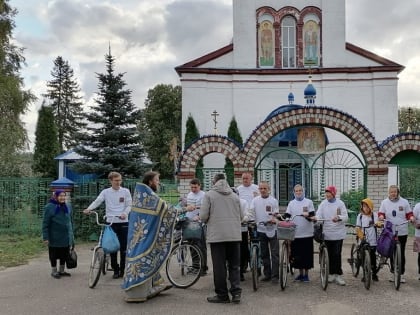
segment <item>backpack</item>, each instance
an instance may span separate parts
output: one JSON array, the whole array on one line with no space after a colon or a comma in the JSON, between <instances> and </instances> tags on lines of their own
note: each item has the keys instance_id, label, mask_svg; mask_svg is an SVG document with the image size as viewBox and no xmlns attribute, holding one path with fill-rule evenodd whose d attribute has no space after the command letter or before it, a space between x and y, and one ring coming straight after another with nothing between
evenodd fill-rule
<instances>
[{"instance_id":1,"label":"backpack","mask_svg":"<svg viewBox=\"0 0 420 315\"><path fill-rule=\"evenodd\" d=\"M392 224L390 221L386 221L386 222L385 226L378 239L377 244L377 251L381 256L386 257L388 258L392 256L393 249L394 245L394 238L392 228Z\"/></svg>"}]
</instances>

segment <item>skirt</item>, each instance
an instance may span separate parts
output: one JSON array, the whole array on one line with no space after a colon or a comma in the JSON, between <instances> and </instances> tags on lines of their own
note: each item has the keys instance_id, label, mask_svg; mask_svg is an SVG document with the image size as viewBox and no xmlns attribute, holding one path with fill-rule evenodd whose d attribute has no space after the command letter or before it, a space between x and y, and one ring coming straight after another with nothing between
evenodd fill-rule
<instances>
[{"instance_id":1,"label":"skirt","mask_svg":"<svg viewBox=\"0 0 420 315\"><path fill-rule=\"evenodd\" d=\"M291 259L292 267L296 269L309 269L313 268L314 264L314 254L313 241L313 237L309 237L305 238L297 238L291 242Z\"/></svg>"}]
</instances>

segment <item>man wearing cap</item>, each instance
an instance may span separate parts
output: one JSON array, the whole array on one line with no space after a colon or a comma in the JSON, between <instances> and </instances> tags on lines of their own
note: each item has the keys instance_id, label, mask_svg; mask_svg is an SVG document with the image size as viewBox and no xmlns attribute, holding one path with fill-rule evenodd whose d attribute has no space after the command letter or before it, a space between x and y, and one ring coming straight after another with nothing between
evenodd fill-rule
<instances>
[{"instance_id":1,"label":"man wearing cap","mask_svg":"<svg viewBox=\"0 0 420 315\"><path fill-rule=\"evenodd\" d=\"M395 231L395 225L399 225L398 228L398 238L401 245L401 283L407 282L403 276L405 272L405 249L407 240L408 230L408 224L404 224L405 221L409 220L414 223L414 217L413 212L407 200L401 197L399 189L397 185L390 185L388 192L388 198L382 201L379 209L378 216L379 220L383 220L385 219L389 221L393 224L393 228ZM391 255L391 272L393 272L393 258ZM389 280L394 281L392 274Z\"/></svg>"},{"instance_id":2,"label":"man wearing cap","mask_svg":"<svg viewBox=\"0 0 420 315\"><path fill-rule=\"evenodd\" d=\"M324 238L328 250L329 264L329 272L328 281L337 283L339 285L344 285L346 284L344 280L341 276L343 274L341 257L343 241L346 236L346 230L345 223L348 219L348 213L344 202L336 198L337 190L335 186L328 186L325 190L325 200L322 201L319 206L316 215L316 219L325 220L323 228Z\"/></svg>"}]
</instances>

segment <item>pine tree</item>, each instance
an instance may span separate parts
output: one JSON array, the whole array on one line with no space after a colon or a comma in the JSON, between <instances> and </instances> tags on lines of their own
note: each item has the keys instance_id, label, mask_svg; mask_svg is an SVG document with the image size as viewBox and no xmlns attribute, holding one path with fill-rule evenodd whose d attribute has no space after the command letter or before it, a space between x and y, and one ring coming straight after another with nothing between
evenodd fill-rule
<instances>
[{"instance_id":1,"label":"pine tree","mask_svg":"<svg viewBox=\"0 0 420 315\"><path fill-rule=\"evenodd\" d=\"M27 111L28 105L36 99L34 95L29 91L23 90L23 78L18 74L25 61L23 54L23 48L20 48L13 44L13 39L12 34L15 24L13 18L17 15L17 10L11 7L8 0L2 0L0 3L0 99L0 137L1 141L0 150L0 176L21 176L18 157L20 152L26 148L27 144L27 134L24 124L21 119L22 115Z\"/></svg>"},{"instance_id":2,"label":"pine tree","mask_svg":"<svg viewBox=\"0 0 420 315\"><path fill-rule=\"evenodd\" d=\"M36 135L32 169L34 173L42 177L57 178L57 163L54 159L59 153L58 132L54 120L54 116L52 108L45 105L45 100L38 112L38 119L36 127L35 136Z\"/></svg>"},{"instance_id":3,"label":"pine tree","mask_svg":"<svg viewBox=\"0 0 420 315\"><path fill-rule=\"evenodd\" d=\"M77 138L81 141L81 145L75 148L75 151L87 159L86 160L77 162L72 165L73 169L80 173L93 173L105 178L110 171L118 171L126 177L140 177L144 171L144 166L143 161L144 155L136 125L139 118L139 110L137 110L131 100L131 91L125 88L126 83L123 79L124 73L115 74L114 68L115 60L109 49L109 53L105 55L106 63L106 74L96 74L99 80L97 96L94 104L86 117L89 123L87 128L88 132L79 134Z\"/></svg>"},{"instance_id":4,"label":"pine tree","mask_svg":"<svg viewBox=\"0 0 420 315\"><path fill-rule=\"evenodd\" d=\"M189 115L186 122L186 131L184 137L184 145L186 149L195 139L196 139L200 137L200 135L198 129L194 120L191 114L189 114ZM204 174L203 169L204 165L202 157L198 162L196 168L196 174L195 176L200 179L202 183L204 179Z\"/></svg>"},{"instance_id":5,"label":"pine tree","mask_svg":"<svg viewBox=\"0 0 420 315\"><path fill-rule=\"evenodd\" d=\"M75 146L75 139L76 133L83 129L86 125L83 121L82 97L80 95L80 88L74 77L74 72L67 61L63 60L62 56L58 56L54 61L54 67L51 72L52 80L47 82L47 92L44 96L48 98L53 109L54 117L58 132L58 140L60 148L60 152L64 152L65 150Z\"/></svg>"},{"instance_id":6,"label":"pine tree","mask_svg":"<svg viewBox=\"0 0 420 315\"><path fill-rule=\"evenodd\" d=\"M243 143L242 137L238 128L238 126L235 117L233 117L229 125L228 132L228 137L235 141L240 145L244 144ZM227 178L228 183L229 182L230 186L234 186L234 169L233 164L230 159L226 158L225 159L225 165L224 167Z\"/></svg>"}]
</instances>

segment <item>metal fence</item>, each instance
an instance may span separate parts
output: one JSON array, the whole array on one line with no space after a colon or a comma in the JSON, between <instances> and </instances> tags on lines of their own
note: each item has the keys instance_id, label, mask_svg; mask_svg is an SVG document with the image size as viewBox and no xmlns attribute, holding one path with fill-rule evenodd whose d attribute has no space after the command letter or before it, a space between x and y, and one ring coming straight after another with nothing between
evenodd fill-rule
<instances>
[{"instance_id":1,"label":"metal fence","mask_svg":"<svg viewBox=\"0 0 420 315\"><path fill-rule=\"evenodd\" d=\"M53 180L42 178L4 178L0 180L0 233L5 234L22 234L38 236L40 237L42 224L43 210L51 195L51 189L50 185ZM72 209L74 230L76 238L84 240L92 239L96 239L99 231L99 228L90 216L83 215L82 210L86 208L97 196L103 189L109 187L108 179L81 183L76 183L69 202ZM162 183L159 195L168 202L174 204L178 202L179 196L177 189L177 183L167 181ZM125 179L123 185L132 192L138 179ZM104 204L97 209L102 216L105 211Z\"/></svg>"}]
</instances>

